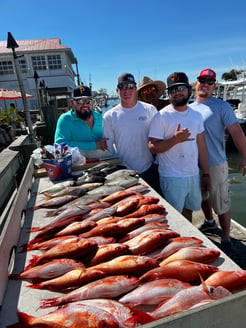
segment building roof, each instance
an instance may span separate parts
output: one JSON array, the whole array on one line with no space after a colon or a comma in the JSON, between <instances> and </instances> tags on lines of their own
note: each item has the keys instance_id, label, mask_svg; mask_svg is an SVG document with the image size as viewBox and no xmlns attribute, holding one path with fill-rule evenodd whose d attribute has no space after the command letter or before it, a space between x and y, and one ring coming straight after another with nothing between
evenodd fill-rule
<instances>
[{"instance_id":1,"label":"building roof","mask_svg":"<svg viewBox=\"0 0 246 328\"><path fill-rule=\"evenodd\" d=\"M72 50L68 47L61 44L61 39L59 38L51 38L47 39L43 39L21 40L16 40L17 44L20 47L16 48L16 53L19 52L40 52L56 50L62 50L68 52L74 63L76 63L76 59L73 54ZM0 55L12 53L12 49L8 49L7 46L7 41L0 41Z\"/></svg>"}]
</instances>

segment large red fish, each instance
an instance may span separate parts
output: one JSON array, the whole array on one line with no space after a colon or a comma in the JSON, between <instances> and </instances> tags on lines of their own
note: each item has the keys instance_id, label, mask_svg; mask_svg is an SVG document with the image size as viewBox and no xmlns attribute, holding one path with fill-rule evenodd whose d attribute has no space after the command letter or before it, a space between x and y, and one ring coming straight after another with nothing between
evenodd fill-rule
<instances>
[{"instance_id":1,"label":"large red fish","mask_svg":"<svg viewBox=\"0 0 246 328\"><path fill-rule=\"evenodd\" d=\"M127 201L123 202L121 200L121 204L118 203L113 206L115 208L116 208L115 214L118 216L124 216L136 209L138 205L139 201L139 199L138 198L135 198L131 199L127 199Z\"/></svg>"},{"instance_id":2,"label":"large red fish","mask_svg":"<svg viewBox=\"0 0 246 328\"><path fill-rule=\"evenodd\" d=\"M209 277L205 282L208 285L215 287L222 286L231 291L238 291L246 288L246 270L237 270L233 271L220 271L216 272Z\"/></svg>"},{"instance_id":3,"label":"large red fish","mask_svg":"<svg viewBox=\"0 0 246 328\"><path fill-rule=\"evenodd\" d=\"M120 275L116 276L112 276L106 277L90 283L86 285L72 291L64 295L54 298L49 299L41 300L41 304L40 308L46 308L51 306L55 306L71 302L88 299L103 298L114 298L126 293L131 290L135 288L140 284L140 280L136 277L128 275Z\"/></svg>"},{"instance_id":4,"label":"large red fish","mask_svg":"<svg viewBox=\"0 0 246 328\"><path fill-rule=\"evenodd\" d=\"M151 204L149 205L144 205L140 206L140 208L136 210L136 211L125 216L125 218L141 217L148 214L155 213L163 214L166 211L164 206L156 204Z\"/></svg>"},{"instance_id":5,"label":"large red fish","mask_svg":"<svg viewBox=\"0 0 246 328\"><path fill-rule=\"evenodd\" d=\"M52 279L52 278L60 276L71 270L76 269L74 268L79 268L81 269L85 267L82 263L73 259L61 258L63 259L56 260L56 259L42 265L37 266L26 270L19 274L11 274L9 275L9 279L21 279L29 281L36 281Z\"/></svg>"},{"instance_id":6,"label":"large red fish","mask_svg":"<svg viewBox=\"0 0 246 328\"><path fill-rule=\"evenodd\" d=\"M47 262L54 259L71 258L76 258L81 257L91 252L95 251L98 246L96 242L91 240L86 240L88 239L78 237L78 239L67 242L64 242L57 245L53 247L48 250L43 254L39 256L35 256L31 259L30 264L30 266L33 266Z\"/></svg>"},{"instance_id":7,"label":"large red fish","mask_svg":"<svg viewBox=\"0 0 246 328\"><path fill-rule=\"evenodd\" d=\"M38 242L37 238L35 243L32 242L34 241L29 242L27 245L23 245L22 247L23 251L40 250L46 250L52 247L57 245L63 241L77 239L77 236L75 235L67 235L69 236L65 236L55 237L45 241L41 240L40 242Z\"/></svg>"},{"instance_id":8,"label":"large red fish","mask_svg":"<svg viewBox=\"0 0 246 328\"><path fill-rule=\"evenodd\" d=\"M36 284L27 286L27 287L37 289L47 289L53 291L62 291L71 290L75 288L78 288L93 281L100 279L106 276L106 275L103 271L94 269L92 268L77 268L79 269L74 269L58 277L37 283Z\"/></svg>"},{"instance_id":9,"label":"large red fish","mask_svg":"<svg viewBox=\"0 0 246 328\"><path fill-rule=\"evenodd\" d=\"M122 199L132 195L136 195L138 193L134 190L129 189L128 187L127 189L119 191L117 191L101 199L102 202L107 202L113 204L114 204Z\"/></svg>"},{"instance_id":10,"label":"large red fish","mask_svg":"<svg viewBox=\"0 0 246 328\"><path fill-rule=\"evenodd\" d=\"M94 236L102 235L103 236L111 236L116 237L121 236L138 227L142 225L145 223L144 219L140 218L136 218L132 219L122 219L115 223L110 223L102 225L97 225L96 227L85 233L81 234L82 237L87 238Z\"/></svg>"},{"instance_id":11,"label":"large red fish","mask_svg":"<svg viewBox=\"0 0 246 328\"><path fill-rule=\"evenodd\" d=\"M168 240L168 239L173 238L180 236L177 232L160 229L152 229L154 230L150 230L144 231L135 237L125 242L124 243L129 246L129 251L134 255L144 255L148 253L152 250L158 247Z\"/></svg>"},{"instance_id":12,"label":"large red fish","mask_svg":"<svg viewBox=\"0 0 246 328\"><path fill-rule=\"evenodd\" d=\"M160 262L160 266L164 266L169 263L173 261L182 260L188 260L196 262L207 263L211 263L217 259L220 255L220 251L215 249L202 247L189 246L180 249L176 252Z\"/></svg>"},{"instance_id":13,"label":"large red fish","mask_svg":"<svg viewBox=\"0 0 246 328\"><path fill-rule=\"evenodd\" d=\"M145 312L142 311L138 309L134 309L119 302L115 300L107 299L90 299L92 300L77 301L81 304L89 305L90 306L94 306L100 309L102 309L114 315L115 319L117 320L119 324L119 328L134 328L151 322L155 320L149 315Z\"/></svg>"},{"instance_id":14,"label":"large red fish","mask_svg":"<svg viewBox=\"0 0 246 328\"><path fill-rule=\"evenodd\" d=\"M200 246L204 243L203 242L202 240L195 237L194 237L183 236L179 237L168 240L165 246L156 250L156 254L149 254L147 255L153 257L159 261L163 260L179 250L180 249L184 247L193 246Z\"/></svg>"},{"instance_id":15,"label":"large red fish","mask_svg":"<svg viewBox=\"0 0 246 328\"><path fill-rule=\"evenodd\" d=\"M159 222L151 222L146 224L128 233L118 241L120 242L124 242L133 238L137 236L141 233L148 230L158 229L162 229L164 230L168 229L169 225L165 223ZM145 217L141 217L142 219Z\"/></svg>"},{"instance_id":16,"label":"large red fish","mask_svg":"<svg viewBox=\"0 0 246 328\"><path fill-rule=\"evenodd\" d=\"M30 316L25 313L21 312L17 312L19 323L7 326L7 328L41 327L46 328L101 328L118 328L119 324L112 314L103 310L98 308L77 303L74 302L65 306L61 307L54 311L39 317Z\"/></svg>"},{"instance_id":17,"label":"large red fish","mask_svg":"<svg viewBox=\"0 0 246 328\"><path fill-rule=\"evenodd\" d=\"M152 312L149 314L156 319L162 318L178 313L182 312L190 308L203 300L211 299L215 299L222 298L231 294L229 291L225 290L219 295L213 296L214 292L216 295L216 290L214 287L206 286L205 284L201 284L201 285L184 289L178 292L170 299L162 303Z\"/></svg>"},{"instance_id":18,"label":"large red fish","mask_svg":"<svg viewBox=\"0 0 246 328\"><path fill-rule=\"evenodd\" d=\"M157 261L146 256L128 255L122 255L110 261L104 262L92 267L92 268L101 270L105 272L109 275L126 274L131 274L136 276L140 276L141 275L147 271L159 266L158 262Z\"/></svg>"},{"instance_id":19,"label":"large red fish","mask_svg":"<svg viewBox=\"0 0 246 328\"><path fill-rule=\"evenodd\" d=\"M165 215L156 213L150 213L152 214L148 214L143 216L140 216L145 219L145 223L148 224L146 223L156 222L160 222L167 223L167 220Z\"/></svg>"},{"instance_id":20,"label":"large red fish","mask_svg":"<svg viewBox=\"0 0 246 328\"><path fill-rule=\"evenodd\" d=\"M80 221L78 222L73 222L68 225L63 229L59 231L54 235L56 236L60 236L73 235L77 235L88 231L89 230L90 230L96 226L97 226L96 222L92 221Z\"/></svg>"},{"instance_id":21,"label":"large red fish","mask_svg":"<svg viewBox=\"0 0 246 328\"><path fill-rule=\"evenodd\" d=\"M114 244L110 244L99 246L94 256L90 257L90 253L84 260L84 262L86 266L93 266L98 264L104 262L111 260L116 257L127 253L129 248L128 246L121 243L112 243Z\"/></svg>"},{"instance_id":22,"label":"large red fish","mask_svg":"<svg viewBox=\"0 0 246 328\"><path fill-rule=\"evenodd\" d=\"M130 306L147 305L154 305L159 304L165 300L170 298L179 291L186 288L190 288L191 286L189 283L181 281L177 279L173 279L161 279L145 283L140 286L129 292L119 299L119 302L123 303Z\"/></svg>"},{"instance_id":23,"label":"large red fish","mask_svg":"<svg viewBox=\"0 0 246 328\"><path fill-rule=\"evenodd\" d=\"M166 278L173 278L188 282L200 282L201 277L205 279L209 276L218 271L218 267L207 264L195 262L187 260L178 260L169 263L161 267L156 268L149 271L140 277L140 280L143 282Z\"/></svg>"}]
</instances>

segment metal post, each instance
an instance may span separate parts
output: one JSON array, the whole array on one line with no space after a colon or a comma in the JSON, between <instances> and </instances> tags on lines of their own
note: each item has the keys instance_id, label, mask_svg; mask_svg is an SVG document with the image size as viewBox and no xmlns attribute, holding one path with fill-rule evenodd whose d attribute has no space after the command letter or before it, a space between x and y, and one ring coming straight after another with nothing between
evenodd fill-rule
<instances>
[{"instance_id":1,"label":"metal post","mask_svg":"<svg viewBox=\"0 0 246 328\"><path fill-rule=\"evenodd\" d=\"M19 47L15 40L10 32L8 32L8 35L7 48L11 48L13 52L13 55L16 73L19 85L20 90L22 97L26 119L29 131L29 135L31 143L32 142L34 142L34 133L31 120L30 111L28 107L27 99L21 74L17 57L15 50L15 48Z\"/></svg>"},{"instance_id":2,"label":"metal post","mask_svg":"<svg viewBox=\"0 0 246 328\"><path fill-rule=\"evenodd\" d=\"M44 122L44 119L42 109L41 103L40 96L38 88L38 79L39 77L35 69L34 74L34 76L33 77L35 81L36 91L38 103L40 114L42 122L43 120Z\"/></svg>"}]
</instances>

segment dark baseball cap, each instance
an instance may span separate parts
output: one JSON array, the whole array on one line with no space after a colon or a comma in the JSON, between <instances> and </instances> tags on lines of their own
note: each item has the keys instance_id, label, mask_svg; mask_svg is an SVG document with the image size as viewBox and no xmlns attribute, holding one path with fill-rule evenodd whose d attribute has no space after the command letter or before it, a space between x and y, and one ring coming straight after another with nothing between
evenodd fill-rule
<instances>
[{"instance_id":1,"label":"dark baseball cap","mask_svg":"<svg viewBox=\"0 0 246 328\"><path fill-rule=\"evenodd\" d=\"M135 79L133 75L129 73L122 73L118 78L118 85L122 83L129 82L127 83L132 83L136 85Z\"/></svg>"},{"instance_id":2,"label":"dark baseball cap","mask_svg":"<svg viewBox=\"0 0 246 328\"><path fill-rule=\"evenodd\" d=\"M74 99L78 99L84 97L91 97L92 95L91 90L90 88L86 86L81 85L79 86L75 88L74 87L73 93L73 97Z\"/></svg>"},{"instance_id":3,"label":"dark baseball cap","mask_svg":"<svg viewBox=\"0 0 246 328\"><path fill-rule=\"evenodd\" d=\"M170 74L167 79L167 83L168 89L174 86L179 85L186 85L187 87L189 86L189 82L188 78L185 73L181 72L175 72L171 74Z\"/></svg>"}]
</instances>

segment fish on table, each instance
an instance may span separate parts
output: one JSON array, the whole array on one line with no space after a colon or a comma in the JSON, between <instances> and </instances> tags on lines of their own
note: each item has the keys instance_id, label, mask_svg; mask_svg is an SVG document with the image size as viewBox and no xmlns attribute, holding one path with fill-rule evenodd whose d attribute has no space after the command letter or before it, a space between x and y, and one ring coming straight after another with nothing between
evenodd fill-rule
<instances>
[{"instance_id":1,"label":"fish on table","mask_svg":"<svg viewBox=\"0 0 246 328\"><path fill-rule=\"evenodd\" d=\"M213 248L202 247L192 246L188 246L180 249L176 252L160 262L160 266L164 266L169 263L173 261L184 259L185 260L190 260L195 262L210 263L214 262L220 255L220 251Z\"/></svg>"},{"instance_id":2,"label":"fish on table","mask_svg":"<svg viewBox=\"0 0 246 328\"><path fill-rule=\"evenodd\" d=\"M41 304L40 308L46 308L51 306L55 306L63 304L70 302L73 302L86 299L101 298L114 298L126 293L135 288L140 284L140 280L137 277L129 275L118 275L116 276L109 276L95 281L87 284L64 295L59 296L54 298L41 300Z\"/></svg>"},{"instance_id":3,"label":"fish on table","mask_svg":"<svg viewBox=\"0 0 246 328\"><path fill-rule=\"evenodd\" d=\"M84 238L78 237L77 236L77 240L71 240L62 242L59 244L49 249L39 256L35 255L30 261L29 265L31 266L35 266L51 260L54 259L71 258L76 259L80 258L91 252L95 251L95 250L98 246L96 242L92 240L88 240Z\"/></svg>"},{"instance_id":4,"label":"fish on table","mask_svg":"<svg viewBox=\"0 0 246 328\"><path fill-rule=\"evenodd\" d=\"M28 209L34 211L41 208L56 208L68 203L73 200L79 197L75 195L63 195L65 196L60 196L46 200L36 205L35 205Z\"/></svg>"},{"instance_id":5,"label":"fish on table","mask_svg":"<svg viewBox=\"0 0 246 328\"><path fill-rule=\"evenodd\" d=\"M190 308L196 304L204 300L211 299L216 299L223 298L232 294L226 289L221 290L221 287L216 287L220 288L219 295L215 295L217 294L216 288L209 286L206 286L206 284L201 284L201 285L188 288L182 290L178 292L172 297L168 300L162 303L153 311L149 313L153 318L158 319L163 318L168 316L182 312Z\"/></svg>"},{"instance_id":6,"label":"fish on table","mask_svg":"<svg viewBox=\"0 0 246 328\"><path fill-rule=\"evenodd\" d=\"M73 269L78 268L82 269L85 268L84 264L79 261L73 259L63 258L61 259L54 259L46 263L30 268L26 268L22 273L18 274L11 274L9 275L9 279L20 279L30 281L37 281L51 279L62 275Z\"/></svg>"},{"instance_id":7,"label":"fish on table","mask_svg":"<svg viewBox=\"0 0 246 328\"><path fill-rule=\"evenodd\" d=\"M119 324L119 328L134 328L154 321L154 319L149 315L145 312L138 309L134 309L124 304L117 301L117 300L101 298L99 299L91 299L89 300L77 301L81 304L89 305L94 306L100 309L102 309L114 315Z\"/></svg>"},{"instance_id":8,"label":"fish on table","mask_svg":"<svg viewBox=\"0 0 246 328\"><path fill-rule=\"evenodd\" d=\"M219 270L218 271L209 276L205 281L206 284L215 287L222 286L227 289L231 291L231 292L238 291L242 290L246 288L246 270L225 271Z\"/></svg>"},{"instance_id":9,"label":"fish on table","mask_svg":"<svg viewBox=\"0 0 246 328\"><path fill-rule=\"evenodd\" d=\"M129 292L120 298L119 297L119 302L120 302L133 307L140 305L157 305L164 301L169 299L173 296L179 291L192 286L190 283L184 282L177 279L170 278L168 279L160 279L144 283L133 290Z\"/></svg>"},{"instance_id":10,"label":"fish on table","mask_svg":"<svg viewBox=\"0 0 246 328\"><path fill-rule=\"evenodd\" d=\"M188 282L198 283L201 281L201 277L205 279L211 275L218 271L218 267L213 265L196 262L191 261L187 260L178 260L169 263L163 266L150 270L141 276L140 279L143 282L151 281L153 280L167 278L173 278Z\"/></svg>"},{"instance_id":11,"label":"fish on table","mask_svg":"<svg viewBox=\"0 0 246 328\"><path fill-rule=\"evenodd\" d=\"M180 236L177 232L167 230L159 229L152 229L154 230L150 230L144 231L135 237L125 242L124 243L129 246L129 250L131 254L136 255L145 255L156 248L165 243L168 239L173 238Z\"/></svg>"},{"instance_id":12,"label":"fish on table","mask_svg":"<svg viewBox=\"0 0 246 328\"><path fill-rule=\"evenodd\" d=\"M61 292L65 292L70 291L76 288L78 288L91 282L102 278L106 276L105 272L92 268L74 268L60 276L31 285L26 286L35 289L46 289L52 291Z\"/></svg>"},{"instance_id":13,"label":"fish on table","mask_svg":"<svg viewBox=\"0 0 246 328\"><path fill-rule=\"evenodd\" d=\"M95 307L83 305L83 304L73 302L61 307L56 310L38 317L31 316L25 313L21 312L17 312L19 322L12 325L7 326L7 328L39 327L54 328L62 327L67 328L118 328L119 326L117 321L111 313Z\"/></svg>"},{"instance_id":14,"label":"fish on table","mask_svg":"<svg viewBox=\"0 0 246 328\"><path fill-rule=\"evenodd\" d=\"M159 266L159 264L157 261L146 256L128 255L121 255L116 258L109 261L98 264L92 267L92 268L97 269L99 269L107 273L107 275L127 274L134 275L138 277L147 271Z\"/></svg>"}]
</instances>

